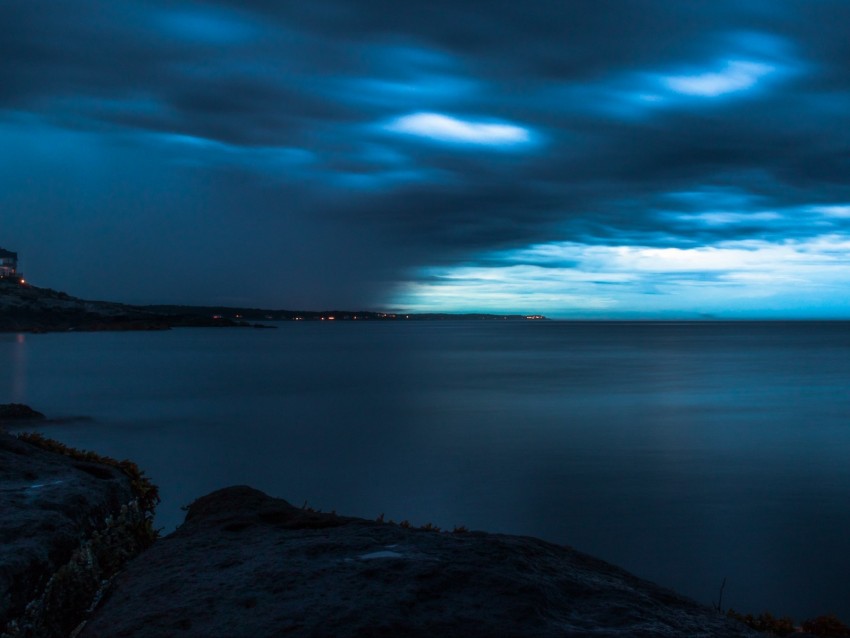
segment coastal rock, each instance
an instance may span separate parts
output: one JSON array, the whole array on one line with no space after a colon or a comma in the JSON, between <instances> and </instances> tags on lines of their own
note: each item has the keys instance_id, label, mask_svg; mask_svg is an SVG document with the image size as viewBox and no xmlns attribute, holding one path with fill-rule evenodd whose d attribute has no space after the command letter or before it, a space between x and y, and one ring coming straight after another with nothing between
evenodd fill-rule
<instances>
[{"instance_id":1,"label":"coastal rock","mask_svg":"<svg viewBox=\"0 0 850 638\"><path fill-rule=\"evenodd\" d=\"M532 538L472 532L448 533L310 511L243 486L220 490L197 500L189 509L183 525L133 562L115 580L104 602L81 632L81 638L156 637L375 636L470 637L627 636L737 637L759 635L704 606L580 552Z\"/></svg>"},{"instance_id":2,"label":"coastal rock","mask_svg":"<svg viewBox=\"0 0 850 638\"><path fill-rule=\"evenodd\" d=\"M104 579L108 578L147 544L147 514L140 508L133 479L119 468L90 460L91 455L80 453L76 456L47 450L44 446L57 445L60 450L71 450L34 434L30 443L0 431L0 595L0 636L49 638L68 635L82 620Z\"/></svg>"}]
</instances>

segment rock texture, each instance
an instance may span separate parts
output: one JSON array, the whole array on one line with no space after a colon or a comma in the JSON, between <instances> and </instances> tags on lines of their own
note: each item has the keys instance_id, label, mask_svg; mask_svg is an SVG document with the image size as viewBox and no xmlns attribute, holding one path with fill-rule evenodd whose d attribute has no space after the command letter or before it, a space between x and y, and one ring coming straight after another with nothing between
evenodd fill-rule
<instances>
[{"instance_id":1,"label":"rock texture","mask_svg":"<svg viewBox=\"0 0 850 638\"><path fill-rule=\"evenodd\" d=\"M445 533L304 510L247 487L231 487L198 499L189 509L184 525L157 543L116 578L104 602L81 632L81 638L155 637L166 636L199 637L334 636L441 637L688 636L742 637L759 635L708 608L577 551L531 538L471 532Z\"/></svg>"},{"instance_id":2,"label":"rock texture","mask_svg":"<svg viewBox=\"0 0 850 638\"><path fill-rule=\"evenodd\" d=\"M147 514L139 509L133 479L119 468L50 451L0 431L0 587L0 636L66 637L79 624L104 579L109 577L147 544L139 532L145 531Z\"/></svg>"}]
</instances>

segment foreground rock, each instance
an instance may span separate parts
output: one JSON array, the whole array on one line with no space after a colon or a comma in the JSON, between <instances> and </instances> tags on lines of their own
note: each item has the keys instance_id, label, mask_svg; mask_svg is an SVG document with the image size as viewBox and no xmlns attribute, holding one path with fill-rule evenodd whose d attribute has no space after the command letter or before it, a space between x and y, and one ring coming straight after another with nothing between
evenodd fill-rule
<instances>
[{"instance_id":1,"label":"foreground rock","mask_svg":"<svg viewBox=\"0 0 850 638\"><path fill-rule=\"evenodd\" d=\"M113 581L113 589L80 634L83 638L132 636L138 638L168 636L202 637L331 636L445 637L570 636L748 636L757 634L705 607L585 554L531 538L480 533L441 533L299 509L248 487L230 487L199 499L190 507L184 525L137 559Z\"/></svg>"},{"instance_id":2,"label":"foreground rock","mask_svg":"<svg viewBox=\"0 0 850 638\"><path fill-rule=\"evenodd\" d=\"M148 511L140 503L137 482L121 468L95 461L95 456L76 452L37 436L28 442L0 431L0 586L0 636L66 637L81 621L103 582L152 541Z\"/></svg>"}]
</instances>

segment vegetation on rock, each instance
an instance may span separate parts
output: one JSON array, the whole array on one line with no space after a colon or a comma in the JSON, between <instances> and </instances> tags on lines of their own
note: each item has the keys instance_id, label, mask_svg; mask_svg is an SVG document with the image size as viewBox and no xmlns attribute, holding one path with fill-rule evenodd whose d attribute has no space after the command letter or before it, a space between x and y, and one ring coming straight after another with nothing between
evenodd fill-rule
<instances>
[{"instance_id":1,"label":"vegetation on rock","mask_svg":"<svg viewBox=\"0 0 850 638\"><path fill-rule=\"evenodd\" d=\"M133 491L139 503L140 510L145 514L152 536L152 540L157 537L157 532L152 529L152 521L156 506L160 501L158 487L151 482L137 464L126 459L121 461L89 451L75 449L55 440L34 432L26 432L18 435L19 439L46 450L78 460L111 466L119 469L130 478Z\"/></svg>"},{"instance_id":2,"label":"vegetation on rock","mask_svg":"<svg viewBox=\"0 0 850 638\"><path fill-rule=\"evenodd\" d=\"M730 609L726 615L741 622L754 629L775 636L786 636L798 633L801 628L803 632L817 636L841 638L850 636L850 628L839 620L835 615L825 615L803 621L798 629L793 619L787 616L775 617L767 611L757 616L750 614L742 614Z\"/></svg>"},{"instance_id":3,"label":"vegetation on rock","mask_svg":"<svg viewBox=\"0 0 850 638\"><path fill-rule=\"evenodd\" d=\"M1 638L43 638L76 635L76 630L85 623L85 619L96 606L110 580L127 562L149 546L157 536L151 532L150 520L138 504L138 499L124 506L116 517L108 517L104 528L93 533L73 554L70 560L53 574L46 584L40 597L29 603L23 616L12 621L3 633Z\"/></svg>"}]
</instances>

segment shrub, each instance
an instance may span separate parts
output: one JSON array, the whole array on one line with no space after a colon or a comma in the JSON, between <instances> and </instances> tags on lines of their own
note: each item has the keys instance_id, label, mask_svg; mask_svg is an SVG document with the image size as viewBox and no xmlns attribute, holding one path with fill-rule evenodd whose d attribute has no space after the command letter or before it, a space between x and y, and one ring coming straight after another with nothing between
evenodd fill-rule
<instances>
[{"instance_id":1,"label":"shrub","mask_svg":"<svg viewBox=\"0 0 850 638\"><path fill-rule=\"evenodd\" d=\"M802 629L807 632L820 636L829 637L850 637L850 628L839 620L835 615L824 615L811 619L807 620L802 623Z\"/></svg>"},{"instance_id":2,"label":"shrub","mask_svg":"<svg viewBox=\"0 0 850 638\"><path fill-rule=\"evenodd\" d=\"M728 616L737 620L758 631L765 632L778 636L786 636L796 631L793 619L787 616L777 618L768 612L764 612L756 617L751 614L744 615L736 612L731 609L727 613Z\"/></svg>"}]
</instances>

